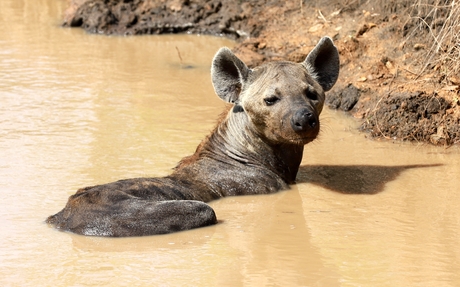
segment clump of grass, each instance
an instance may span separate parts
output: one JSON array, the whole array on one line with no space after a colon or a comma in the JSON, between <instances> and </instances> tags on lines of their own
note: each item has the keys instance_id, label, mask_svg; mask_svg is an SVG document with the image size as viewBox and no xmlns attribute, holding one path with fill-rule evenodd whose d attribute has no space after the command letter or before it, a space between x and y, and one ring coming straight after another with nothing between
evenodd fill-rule
<instances>
[{"instance_id":1,"label":"clump of grass","mask_svg":"<svg viewBox=\"0 0 460 287\"><path fill-rule=\"evenodd\" d=\"M420 73L421 75L429 66L438 72L443 79L449 79L455 75L460 75L460 0L419 0L412 5L410 13L411 19L416 21L416 25L408 37L412 36L423 37L424 33L427 46L424 56L424 64Z\"/></svg>"}]
</instances>

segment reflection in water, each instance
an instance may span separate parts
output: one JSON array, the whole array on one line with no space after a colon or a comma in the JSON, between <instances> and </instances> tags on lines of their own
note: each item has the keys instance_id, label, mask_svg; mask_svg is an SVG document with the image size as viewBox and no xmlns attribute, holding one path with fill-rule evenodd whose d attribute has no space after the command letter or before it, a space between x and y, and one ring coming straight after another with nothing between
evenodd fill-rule
<instances>
[{"instance_id":1,"label":"reflection in water","mask_svg":"<svg viewBox=\"0 0 460 287\"><path fill-rule=\"evenodd\" d=\"M225 105L214 95L210 81L209 69L213 54L220 46L233 44L225 39L191 36L105 37L58 27L65 0L42 0L32 1L2 0L0 6L0 121L0 286L127 286L460 286L460 223L459 194L460 149L371 141L354 132L354 122L343 115L326 109L321 116L323 129L318 140L306 146L298 183L290 190L271 195L227 198L210 203L218 214L219 225L175 234L137 238L92 238L56 231L43 222L47 216L60 210L77 188L136 176L161 176L167 174L183 156L189 155L212 128Z\"/></svg>"},{"instance_id":2,"label":"reflection in water","mask_svg":"<svg viewBox=\"0 0 460 287\"><path fill-rule=\"evenodd\" d=\"M384 190L385 184L396 179L403 172L410 169L435 167L443 164L429 164L427 165L384 166L359 165L353 166L316 165L305 166L301 166L297 178L297 183L301 183L305 182L312 183L331 190L347 194L375 194Z\"/></svg>"}]
</instances>

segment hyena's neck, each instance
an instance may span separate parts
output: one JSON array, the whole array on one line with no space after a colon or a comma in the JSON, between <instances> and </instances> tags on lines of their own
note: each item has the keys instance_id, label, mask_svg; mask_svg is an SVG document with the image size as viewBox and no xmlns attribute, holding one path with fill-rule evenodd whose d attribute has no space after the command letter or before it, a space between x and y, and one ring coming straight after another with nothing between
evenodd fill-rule
<instances>
[{"instance_id":1,"label":"hyena's neck","mask_svg":"<svg viewBox=\"0 0 460 287\"><path fill-rule=\"evenodd\" d=\"M250 121L244 112L233 109L229 113L226 118L222 120L218 126L203 144L203 155L215 157L219 160L226 161L236 161L248 167L255 166L267 169L278 175L287 183L294 183L302 158L303 150L303 145L283 144L272 144L259 135L251 125Z\"/></svg>"}]
</instances>

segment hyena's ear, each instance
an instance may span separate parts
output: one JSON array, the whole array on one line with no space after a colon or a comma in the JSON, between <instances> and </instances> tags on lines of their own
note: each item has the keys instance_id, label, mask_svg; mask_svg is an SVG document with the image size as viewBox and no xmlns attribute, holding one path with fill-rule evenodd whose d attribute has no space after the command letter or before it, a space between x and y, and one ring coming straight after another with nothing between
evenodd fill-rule
<instances>
[{"instance_id":1,"label":"hyena's ear","mask_svg":"<svg viewBox=\"0 0 460 287\"><path fill-rule=\"evenodd\" d=\"M229 48L224 47L219 50L214 57L212 64L211 70L212 84L217 95L222 99L228 102L233 103L237 102L244 82L246 81L249 73L248 67L238 58L237 58Z\"/></svg>"},{"instance_id":2,"label":"hyena's ear","mask_svg":"<svg viewBox=\"0 0 460 287\"><path fill-rule=\"evenodd\" d=\"M339 54L337 49L334 45L332 39L328 37L323 37L318 43L315 47L307 56L305 60L302 64L306 67L311 76L320 84L324 91L327 91L331 89L338 79L340 62L339 61Z\"/></svg>"}]
</instances>

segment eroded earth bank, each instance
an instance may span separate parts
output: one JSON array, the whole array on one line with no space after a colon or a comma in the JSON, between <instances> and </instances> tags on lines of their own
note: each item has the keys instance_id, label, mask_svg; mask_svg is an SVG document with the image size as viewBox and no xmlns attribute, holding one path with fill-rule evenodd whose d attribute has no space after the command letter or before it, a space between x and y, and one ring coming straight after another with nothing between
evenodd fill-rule
<instances>
[{"instance_id":1,"label":"eroded earth bank","mask_svg":"<svg viewBox=\"0 0 460 287\"><path fill-rule=\"evenodd\" d=\"M460 22L460 4L450 1L429 0L413 1L347 1L343 0L309 1L253 0L247 1L215 0L69 0L69 6L64 15L63 27L80 27L91 33L126 35L174 33L185 33L219 35L235 39L237 44L233 51L252 67L265 61L278 60L302 61L322 36L329 34L334 40L341 54L341 72L338 83L328 95L327 103L329 107L348 112L361 122L360 129L375 138L424 142L447 146L460 143Z\"/></svg>"}]
</instances>

